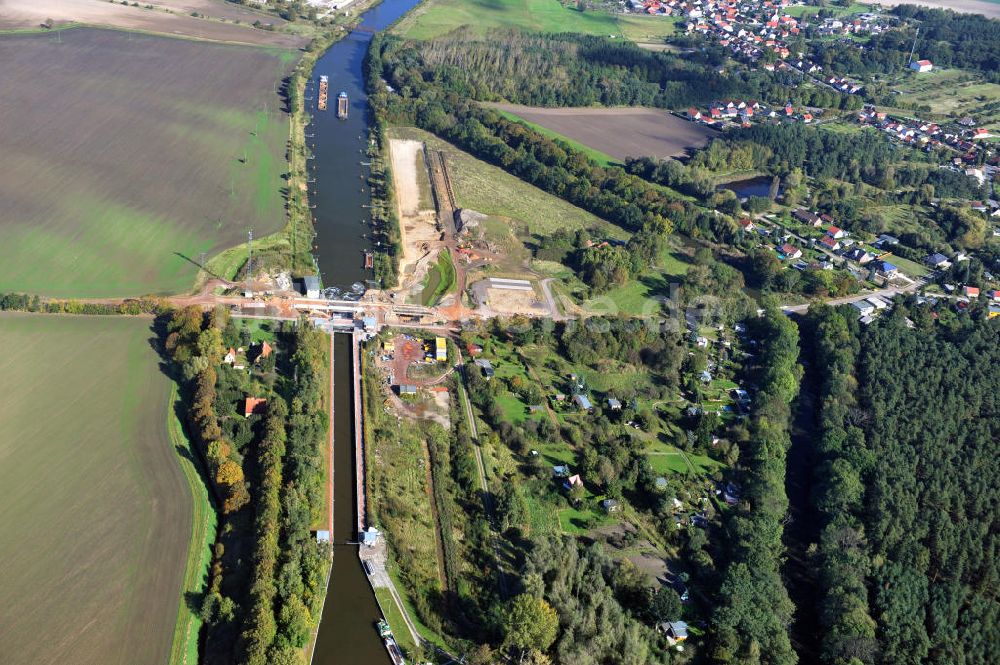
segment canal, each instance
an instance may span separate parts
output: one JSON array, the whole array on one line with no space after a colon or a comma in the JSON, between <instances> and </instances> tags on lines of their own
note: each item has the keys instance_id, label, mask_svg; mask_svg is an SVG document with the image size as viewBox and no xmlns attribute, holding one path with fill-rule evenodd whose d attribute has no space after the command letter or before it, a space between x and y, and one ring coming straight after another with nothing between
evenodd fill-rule
<instances>
[{"instance_id":1,"label":"canal","mask_svg":"<svg viewBox=\"0 0 1000 665\"><path fill-rule=\"evenodd\" d=\"M373 277L363 269L363 252L370 247L365 235L369 229L366 157L368 114L362 71L362 64L372 33L355 31L330 47L317 62L307 94L313 120L305 132L314 157L310 162L310 198L316 223L316 255L325 286L348 287L353 283ZM316 665L387 665L390 661L374 626L380 612L357 555L357 546L345 544L357 540L355 482L350 335L336 335L334 347L334 549L333 566L312 663ZM380 31L393 23L420 0L386 0L363 15L361 26L367 30ZM329 76L329 111L316 111L316 93L320 75ZM350 104L347 119L337 118L335 97L342 91L347 93Z\"/></svg>"},{"instance_id":2,"label":"canal","mask_svg":"<svg viewBox=\"0 0 1000 665\"><path fill-rule=\"evenodd\" d=\"M364 270L364 252L371 247L366 235L370 234L369 195L366 169L369 114L362 73L362 64L372 33L387 28L420 0L384 0L363 15L361 26L364 31L356 31L332 45L318 61L308 84L305 103L313 119L306 129L306 141L315 157L310 160L310 197L317 235L314 245L324 286L346 288L355 282L373 278L372 270ZM320 75L329 76L329 110L321 111L315 109ZM337 96L344 91L350 100L347 119L337 118Z\"/></svg>"}]
</instances>

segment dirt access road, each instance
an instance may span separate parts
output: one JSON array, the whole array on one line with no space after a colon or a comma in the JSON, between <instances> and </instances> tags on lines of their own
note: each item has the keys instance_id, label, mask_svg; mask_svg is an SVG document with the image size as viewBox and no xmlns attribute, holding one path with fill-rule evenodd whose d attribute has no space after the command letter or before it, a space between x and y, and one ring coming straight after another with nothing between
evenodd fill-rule
<instances>
[{"instance_id":1,"label":"dirt access road","mask_svg":"<svg viewBox=\"0 0 1000 665\"><path fill-rule=\"evenodd\" d=\"M689 149L703 147L717 132L704 126L678 118L661 109L624 107L620 108L549 108L502 104L490 104L495 108L512 113L529 122L539 125L620 160L630 157L646 156L661 158L683 155Z\"/></svg>"},{"instance_id":2,"label":"dirt access road","mask_svg":"<svg viewBox=\"0 0 1000 665\"><path fill-rule=\"evenodd\" d=\"M280 32L285 23L282 19L218 0L143 0L141 7L109 2L105 0L0 0L0 30L35 29L50 18L57 24L77 23L183 36L222 42L289 47L296 48L304 46L308 41L300 36ZM264 24L272 24L276 30L269 31L253 28L252 24L258 20ZM153 9L144 8L148 3Z\"/></svg>"}]
</instances>

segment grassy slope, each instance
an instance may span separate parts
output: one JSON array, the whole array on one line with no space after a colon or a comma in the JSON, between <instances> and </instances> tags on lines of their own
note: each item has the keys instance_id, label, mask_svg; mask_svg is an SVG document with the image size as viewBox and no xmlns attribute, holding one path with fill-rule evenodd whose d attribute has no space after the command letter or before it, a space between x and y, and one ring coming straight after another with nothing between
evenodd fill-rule
<instances>
[{"instance_id":1,"label":"grassy slope","mask_svg":"<svg viewBox=\"0 0 1000 665\"><path fill-rule=\"evenodd\" d=\"M457 201L460 207L473 209L486 214L505 218L517 224L519 236L526 233L549 234L559 229L594 228L606 236L624 239L629 236L624 230L531 185L500 169L478 159L423 130L397 127L392 129L392 137L425 141L430 148L442 150L447 154L449 172Z\"/></svg>"},{"instance_id":2,"label":"grassy slope","mask_svg":"<svg viewBox=\"0 0 1000 665\"><path fill-rule=\"evenodd\" d=\"M557 0L429 0L415 9L394 27L394 32L416 39L428 39L439 36L463 25L468 25L482 35L494 29L513 28L539 32L574 32L593 35L623 35L634 41L656 40L672 33L677 19L662 17L628 16L619 17L608 13L593 11L582 12L564 6Z\"/></svg>"},{"instance_id":3,"label":"grassy slope","mask_svg":"<svg viewBox=\"0 0 1000 665\"><path fill-rule=\"evenodd\" d=\"M171 389L170 410L167 417L167 428L193 498L192 530L181 598L186 598L188 594L200 598L205 591L217 527L217 515L202 475L201 465L177 415L176 408L180 401L175 384ZM200 613L187 602L180 602L170 657L170 665L198 665L199 635L202 624Z\"/></svg>"},{"instance_id":4,"label":"grassy slope","mask_svg":"<svg viewBox=\"0 0 1000 665\"><path fill-rule=\"evenodd\" d=\"M134 663L139 652L148 663L168 661L192 527L191 495L165 428L170 383L158 369L158 358L149 345L149 320L137 319L0 314L0 386L6 398L0 403L0 489L0 524L4 535L0 542L0 588L11 601L0 606L0 651L4 664L71 662L82 665Z\"/></svg>"}]
</instances>

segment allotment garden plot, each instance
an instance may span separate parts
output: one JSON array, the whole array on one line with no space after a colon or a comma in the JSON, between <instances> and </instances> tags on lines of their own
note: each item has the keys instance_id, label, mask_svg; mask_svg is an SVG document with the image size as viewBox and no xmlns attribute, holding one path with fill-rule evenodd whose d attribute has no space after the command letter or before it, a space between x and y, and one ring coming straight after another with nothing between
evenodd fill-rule
<instances>
[{"instance_id":1,"label":"allotment garden plot","mask_svg":"<svg viewBox=\"0 0 1000 665\"><path fill-rule=\"evenodd\" d=\"M288 124L278 89L298 55L286 49L226 45L88 28L44 34L0 36L0 88L4 91L0 106L0 201L0 292L13 290L59 296L120 296L183 291L191 286L200 261L244 240L250 226L258 237L280 230L284 222L282 191Z\"/></svg>"},{"instance_id":2,"label":"allotment garden plot","mask_svg":"<svg viewBox=\"0 0 1000 665\"><path fill-rule=\"evenodd\" d=\"M170 384L159 368L148 320L0 314L0 388L5 396L0 406L0 554L0 659L4 664L71 663L75 665L125 665L167 662L178 614L192 523L192 497L167 430Z\"/></svg>"}]
</instances>

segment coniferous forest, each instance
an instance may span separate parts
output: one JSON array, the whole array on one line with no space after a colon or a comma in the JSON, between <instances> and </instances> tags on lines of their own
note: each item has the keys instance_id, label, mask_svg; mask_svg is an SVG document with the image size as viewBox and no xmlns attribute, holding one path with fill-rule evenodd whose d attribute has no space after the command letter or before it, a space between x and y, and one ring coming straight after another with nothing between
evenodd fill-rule
<instances>
[{"instance_id":1,"label":"coniferous forest","mask_svg":"<svg viewBox=\"0 0 1000 665\"><path fill-rule=\"evenodd\" d=\"M998 600L998 463L997 450L1000 398L1000 354L996 324L959 319L949 325L936 324L927 312L913 310L910 328L904 306L883 321L865 328L849 312L822 308L811 313L806 325L812 332L822 384L820 395L819 463L815 469L814 504L824 523L817 555L824 663L995 663L996 645L1000 642L1000 604Z\"/></svg>"}]
</instances>

